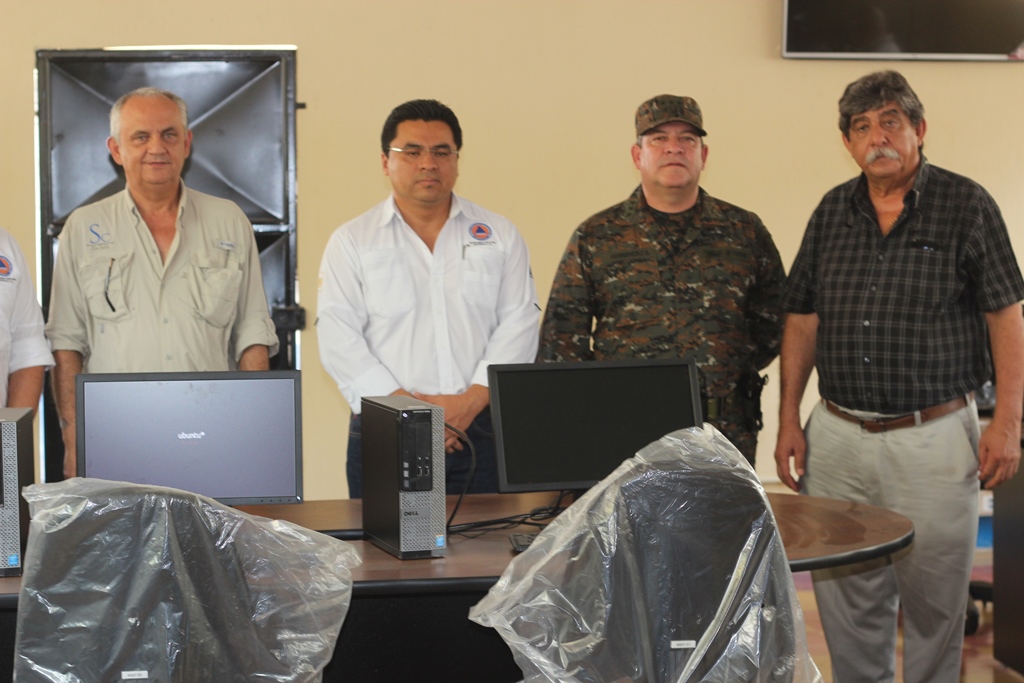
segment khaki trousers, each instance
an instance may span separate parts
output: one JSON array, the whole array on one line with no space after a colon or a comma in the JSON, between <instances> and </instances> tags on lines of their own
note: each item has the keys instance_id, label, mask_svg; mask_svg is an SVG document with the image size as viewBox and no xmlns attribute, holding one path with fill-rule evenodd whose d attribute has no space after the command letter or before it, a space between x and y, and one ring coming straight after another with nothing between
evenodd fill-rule
<instances>
[{"instance_id":1,"label":"khaki trousers","mask_svg":"<svg viewBox=\"0 0 1024 683\"><path fill-rule=\"evenodd\" d=\"M903 608L904 683L955 683L959 681L966 603L977 533L978 511L977 445L980 433L975 402L970 401L968 407L921 425L874 435L828 412L820 403L805 428L808 446L807 472L802 483L807 494L865 503L894 510L910 518L915 526L914 544L893 556L860 564L813 572L815 593L831 657L834 683L876 683L895 680L898 611ZM879 417L878 413L850 412L863 418Z\"/></svg>"}]
</instances>

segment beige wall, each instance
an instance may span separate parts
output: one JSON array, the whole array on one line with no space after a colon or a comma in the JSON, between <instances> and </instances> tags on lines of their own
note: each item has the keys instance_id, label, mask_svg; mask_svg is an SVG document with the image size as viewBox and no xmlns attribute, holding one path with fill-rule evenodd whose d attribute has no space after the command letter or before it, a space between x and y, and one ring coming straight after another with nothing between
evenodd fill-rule
<instances>
[{"instance_id":1,"label":"beige wall","mask_svg":"<svg viewBox=\"0 0 1024 683\"><path fill-rule=\"evenodd\" d=\"M836 102L845 84L868 71L894 65L867 61L797 61L780 59L782 0L292 0L179 0L173 3L63 0L3 0L0 48L0 222L14 233L32 260L35 249L33 106L34 50L122 45L295 44L298 49L298 94L308 107L298 115L299 267L301 301L314 319L319 258L330 231L386 196L389 186L380 171L378 139L382 121L395 104L417 97L435 97L454 107L464 127L465 141L458 192L513 219L528 242L541 301L546 300L554 270L570 232L584 217L625 197L639 180L629 157L635 106L661 91L694 96L703 107L711 152L703 184L709 192L759 213L775 237L787 268L795 255L808 215L826 190L857 173L842 147L836 124ZM930 160L981 181L1002 206L1018 253L1024 253L1024 144L1020 136L1020 112L1024 110L1024 65L1012 63L942 63L898 62L924 102L929 126L926 148ZM348 409L320 364L313 327L302 336L306 498L344 497L343 458ZM778 382L773 368L759 460L762 475L771 478Z\"/></svg>"}]
</instances>

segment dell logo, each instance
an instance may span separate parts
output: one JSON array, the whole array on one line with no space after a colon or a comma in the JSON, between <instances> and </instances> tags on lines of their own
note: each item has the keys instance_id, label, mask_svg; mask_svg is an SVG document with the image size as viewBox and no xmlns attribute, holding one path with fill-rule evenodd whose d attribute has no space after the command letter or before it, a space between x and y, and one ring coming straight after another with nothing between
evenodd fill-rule
<instances>
[{"instance_id":1,"label":"dell logo","mask_svg":"<svg viewBox=\"0 0 1024 683\"><path fill-rule=\"evenodd\" d=\"M419 516L420 512L416 510L407 510L403 512L403 516L408 517L415 516Z\"/></svg>"},{"instance_id":2,"label":"dell logo","mask_svg":"<svg viewBox=\"0 0 1024 683\"><path fill-rule=\"evenodd\" d=\"M179 439L184 440L202 439L205 435L205 432L193 432L189 433L181 432L177 435Z\"/></svg>"}]
</instances>

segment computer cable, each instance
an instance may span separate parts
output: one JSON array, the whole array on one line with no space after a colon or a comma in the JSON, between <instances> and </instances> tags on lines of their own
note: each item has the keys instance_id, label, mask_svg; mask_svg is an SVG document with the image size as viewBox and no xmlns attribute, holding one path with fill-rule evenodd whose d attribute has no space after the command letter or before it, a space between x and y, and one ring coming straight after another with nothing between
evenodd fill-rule
<instances>
[{"instance_id":1,"label":"computer cable","mask_svg":"<svg viewBox=\"0 0 1024 683\"><path fill-rule=\"evenodd\" d=\"M455 428L448 423L444 423L445 427L453 432L469 447L470 453L470 468L464 485L446 525L446 529L447 533L451 534L452 521L458 511L475 475L476 463L476 452L472 442L465 433Z\"/></svg>"},{"instance_id":2,"label":"computer cable","mask_svg":"<svg viewBox=\"0 0 1024 683\"><path fill-rule=\"evenodd\" d=\"M536 508L527 513L488 520L482 520L474 522L468 522L452 526L450 518L447 532L451 535L460 535L468 537L475 537L491 531L510 529L521 525L532 526L542 529L553 519L565 509L562 505L562 499L570 492L561 491L551 505Z\"/></svg>"}]
</instances>

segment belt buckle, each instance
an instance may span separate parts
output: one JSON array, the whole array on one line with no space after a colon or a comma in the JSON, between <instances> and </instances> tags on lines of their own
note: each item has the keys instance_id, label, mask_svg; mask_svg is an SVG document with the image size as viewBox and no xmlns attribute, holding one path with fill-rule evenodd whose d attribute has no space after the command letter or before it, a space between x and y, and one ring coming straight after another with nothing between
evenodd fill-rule
<instances>
[{"instance_id":1,"label":"belt buckle","mask_svg":"<svg viewBox=\"0 0 1024 683\"><path fill-rule=\"evenodd\" d=\"M875 419L871 420L861 420L861 427L870 433L882 433L887 431L888 427L888 422L891 420L883 419Z\"/></svg>"}]
</instances>

